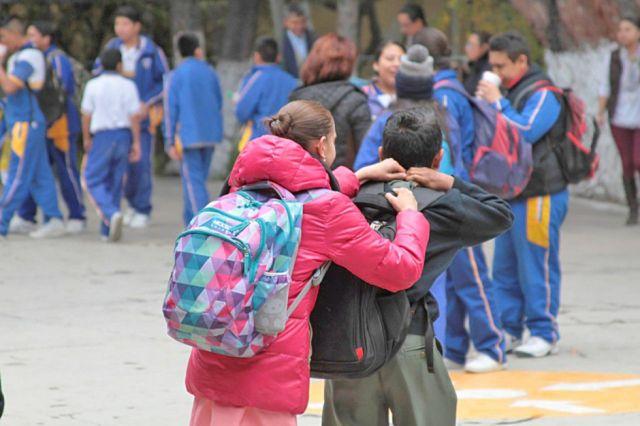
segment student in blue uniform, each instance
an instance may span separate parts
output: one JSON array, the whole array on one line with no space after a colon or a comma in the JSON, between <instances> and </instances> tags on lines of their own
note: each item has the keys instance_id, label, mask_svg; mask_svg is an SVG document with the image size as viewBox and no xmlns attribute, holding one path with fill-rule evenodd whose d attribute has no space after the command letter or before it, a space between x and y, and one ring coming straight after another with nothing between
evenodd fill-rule
<instances>
[{"instance_id":1,"label":"student in blue uniform","mask_svg":"<svg viewBox=\"0 0 640 426\"><path fill-rule=\"evenodd\" d=\"M14 213L31 194L42 209L45 219L45 225L29 234L35 238L53 237L62 235L65 231L61 213L58 207L55 184L47 156L45 137L46 126L45 120L34 92L42 87L45 77L45 61L41 52L29 46L26 36L24 23L17 18L11 17L0 26L0 40L12 54L8 61L6 70L0 64L0 86L7 96L5 118L10 135L11 155L7 181L0 200L0 237L6 236L9 230L9 224Z\"/></svg>"},{"instance_id":2,"label":"student in blue uniform","mask_svg":"<svg viewBox=\"0 0 640 426\"><path fill-rule=\"evenodd\" d=\"M484 373L503 369L506 365L505 344L496 302L493 285L481 246L463 248L458 252L447 272L447 310L445 349L445 360L450 369L463 369L473 373ZM459 137L452 138L452 160L454 167L454 176L464 180L469 180L469 172L473 159L474 122L473 111L463 86L457 79L456 73L451 67L450 59L451 51L446 36L440 32L421 32L414 37L414 42L426 46L433 56L436 70L434 77L434 98L446 111L459 130ZM476 357L466 359L471 341L476 351ZM464 326L468 317L469 330Z\"/></svg>"},{"instance_id":3,"label":"student in blue uniform","mask_svg":"<svg viewBox=\"0 0 640 426\"><path fill-rule=\"evenodd\" d=\"M129 165L125 189L125 195L132 210L125 218L125 223L134 228L144 228L148 225L152 208L151 200L152 190L152 167L153 145L152 131L157 117L161 115L161 105L164 75L169 71L169 66L164 53L150 38L141 34L141 20L139 12L131 6L122 6L115 12L115 32L117 37L109 41L105 48L114 48L119 49L122 55L123 75L133 79L137 87L139 95L143 103L141 111L141 161ZM98 57L94 67L94 74L99 74L102 70L101 63Z\"/></svg>"},{"instance_id":4,"label":"student in blue uniform","mask_svg":"<svg viewBox=\"0 0 640 426\"><path fill-rule=\"evenodd\" d=\"M77 141L81 130L79 112L72 99L75 93L75 81L72 64L67 56L55 43L55 27L50 22L39 21L31 24L28 28L27 33L33 46L44 53L47 67L51 67L65 94L65 113L52 123L47 123L47 147L50 161L55 170L59 181L60 191L68 209L68 219L66 225L67 232L73 234L81 232L85 227L85 210L77 162ZM11 232L28 233L34 228L37 208L33 198L29 197L14 217L11 224Z\"/></svg>"},{"instance_id":5,"label":"student in blue uniform","mask_svg":"<svg viewBox=\"0 0 640 426\"><path fill-rule=\"evenodd\" d=\"M278 45L274 38L264 37L257 40L253 57L254 66L243 79L236 101L235 115L241 124L252 122L252 129L251 140L267 133L263 123L264 119L277 113L281 107L287 103L290 94L297 85L297 80L277 65L278 57Z\"/></svg>"},{"instance_id":6,"label":"student in blue uniform","mask_svg":"<svg viewBox=\"0 0 640 426\"><path fill-rule=\"evenodd\" d=\"M557 319L560 301L560 282L561 278L559 252L560 229L568 210L568 196L567 185L557 156L549 149L565 137L563 114L560 101L549 89L537 87L541 81L549 81L548 77L535 65L531 63L530 51L523 37L514 31L493 37L490 42L489 60L494 72L500 76L506 92L505 97L498 87L486 81L480 81L477 94L490 103L520 129L525 142L533 145L534 168L531 179L521 195L510 202L515 218L514 227L496 240L494 260L494 276L502 322L507 333L508 348L513 348L516 355L526 357L542 357L556 352L559 335ZM525 326L531 335L522 343Z\"/></svg>"},{"instance_id":7,"label":"student in blue uniform","mask_svg":"<svg viewBox=\"0 0 640 426\"><path fill-rule=\"evenodd\" d=\"M115 242L121 238L123 218L120 208L123 183L129 164L139 161L141 155L139 113L141 105L135 84L117 72L122 68L121 52L116 49L106 49L100 56L103 71L101 75L89 81L86 86L81 103L83 138L86 155L83 173L83 181L86 190L101 219L101 234L104 240Z\"/></svg>"},{"instance_id":8,"label":"student in blue uniform","mask_svg":"<svg viewBox=\"0 0 640 426\"><path fill-rule=\"evenodd\" d=\"M172 159L180 161L184 203L184 221L187 225L196 213L209 203L209 195L206 185L215 145L222 141L223 133L222 98L218 77L214 69L204 59L204 53L199 44L198 38L192 34L184 34L178 38L178 49L184 59L178 67L168 75L165 85L165 115L166 149Z\"/></svg>"}]
</instances>

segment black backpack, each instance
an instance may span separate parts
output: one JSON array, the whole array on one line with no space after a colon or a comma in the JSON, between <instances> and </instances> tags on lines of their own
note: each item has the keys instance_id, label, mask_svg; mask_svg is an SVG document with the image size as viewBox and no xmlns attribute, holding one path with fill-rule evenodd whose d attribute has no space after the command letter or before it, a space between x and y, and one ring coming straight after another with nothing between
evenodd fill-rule
<instances>
[{"instance_id":1,"label":"black backpack","mask_svg":"<svg viewBox=\"0 0 640 426\"><path fill-rule=\"evenodd\" d=\"M312 333L311 377L330 379L361 378L371 375L382 367L397 353L404 341L418 304L411 305L405 291L393 293L366 283L340 266L332 264L321 283L317 300L310 318ZM354 202L361 210L374 229L387 239L394 240L396 232L395 211L384 197L384 193L399 185L374 182L364 185ZM413 191L421 212L444 194L417 186Z\"/></svg>"},{"instance_id":2,"label":"black backpack","mask_svg":"<svg viewBox=\"0 0 640 426\"><path fill-rule=\"evenodd\" d=\"M566 181L573 184L593 178L599 166L600 159L596 151L600 130L594 118L593 123L594 130L587 145L583 142L587 139L588 131L588 124L585 102L577 97L571 89L563 89L556 86L547 80L540 80L533 84L522 92L515 101L514 105L519 105L522 100L539 90L545 89L554 93L561 104L564 123L564 137L559 141L553 141L552 149L558 160L563 175Z\"/></svg>"},{"instance_id":3,"label":"black backpack","mask_svg":"<svg viewBox=\"0 0 640 426\"><path fill-rule=\"evenodd\" d=\"M63 86L55 71L53 64L54 59L61 53L56 50L46 57L46 67L44 84L41 90L36 93L38 104L45 118L47 126L59 119L66 112L66 94Z\"/></svg>"}]
</instances>

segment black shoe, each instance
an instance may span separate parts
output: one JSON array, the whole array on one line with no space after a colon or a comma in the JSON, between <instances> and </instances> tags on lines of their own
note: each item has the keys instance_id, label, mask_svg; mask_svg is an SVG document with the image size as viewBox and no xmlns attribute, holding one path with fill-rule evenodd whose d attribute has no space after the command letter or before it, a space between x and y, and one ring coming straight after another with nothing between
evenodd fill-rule
<instances>
[{"instance_id":1,"label":"black shoe","mask_svg":"<svg viewBox=\"0 0 640 426\"><path fill-rule=\"evenodd\" d=\"M637 190L636 185L635 178L630 179L623 179L623 185L627 201L629 208L629 215L627 220L626 225L631 226L638 224L638 208L639 210L637 195Z\"/></svg>"}]
</instances>

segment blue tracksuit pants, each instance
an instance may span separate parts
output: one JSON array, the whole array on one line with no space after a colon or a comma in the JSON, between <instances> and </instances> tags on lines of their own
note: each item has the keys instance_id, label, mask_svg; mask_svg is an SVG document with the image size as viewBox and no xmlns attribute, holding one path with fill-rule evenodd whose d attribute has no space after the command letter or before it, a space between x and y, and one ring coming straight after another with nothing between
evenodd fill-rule
<instances>
[{"instance_id":1,"label":"blue tracksuit pants","mask_svg":"<svg viewBox=\"0 0 640 426\"><path fill-rule=\"evenodd\" d=\"M549 342L556 342L559 338L557 319L560 301L560 288L561 274L559 256L560 230L568 209L568 191L564 191L555 194L510 202L515 218L512 228L496 240L494 263L494 276L498 304L504 329L513 336L520 338L526 325L532 335L542 338Z\"/></svg>"},{"instance_id":2,"label":"blue tracksuit pants","mask_svg":"<svg viewBox=\"0 0 640 426\"><path fill-rule=\"evenodd\" d=\"M455 362L464 365L471 340L476 350L489 356L501 363L505 361L505 345L493 287L493 283L489 276L484 254L481 246L464 248L458 252L447 272L447 335L445 349L445 356ZM465 320L468 316L469 322L469 333L465 327Z\"/></svg>"},{"instance_id":3,"label":"blue tracksuit pants","mask_svg":"<svg viewBox=\"0 0 640 426\"><path fill-rule=\"evenodd\" d=\"M85 220L85 211L79 173L77 163L77 134L69 135L67 146L56 146L52 139L47 139L48 158L57 175L62 196L68 209L69 219ZM19 216L24 219L32 222L36 221L37 206L31 195L22 205L18 212Z\"/></svg>"},{"instance_id":4,"label":"blue tracksuit pants","mask_svg":"<svg viewBox=\"0 0 640 426\"><path fill-rule=\"evenodd\" d=\"M124 189L126 198L130 206L138 213L149 215L152 209L151 201L152 193L152 162L154 150L154 141L148 126L143 123L140 130L141 156L140 162L130 163L128 168L125 189Z\"/></svg>"},{"instance_id":5,"label":"blue tracksuit pants","mask_svg":"<svg viewBox=\"0 0 640 426\"><path fill-rule=\"evenodd\" d=\"M120 210L123 184L129 164L128 158L132 142L130 129L115 129L111 130L100 131L94 134L92 146L86 157L83 174L83 179L86 191L95 207L101 220L101 234L106 236L109 232L109 226L112 215Z\"/></svg>"},{"instance_id":6,"label":"blue tracksuit pants","mask_svg":"<svg viewBox=\"0 0 640 426\"><path fill-rule=\"evenodd\" d=\"M45 124L37 123L17 122L12 126L10 139L11 149L11 155L7 181L0 199L0 235L7 235L9 222L16 211L31 193L37 204L41 207L46 218L63 218L58 206L55 183L48 159L45 137Z\"/></svg>"},{"instance_id":7,"label":"blue tracksuit pants","mask_svg":"<svg viewBox=\"0 0 640 426\"><path fill-rule=\"evenodd\" d=\"M188 225L194 215L209 203L209 194L206 187L206 183L208 176L214 150L214 147L205 147L201 148L185 148L183 151L183 156L180 169L182 180L184 207L183 217L185 225Z\"/></svg>"}]
</instances>

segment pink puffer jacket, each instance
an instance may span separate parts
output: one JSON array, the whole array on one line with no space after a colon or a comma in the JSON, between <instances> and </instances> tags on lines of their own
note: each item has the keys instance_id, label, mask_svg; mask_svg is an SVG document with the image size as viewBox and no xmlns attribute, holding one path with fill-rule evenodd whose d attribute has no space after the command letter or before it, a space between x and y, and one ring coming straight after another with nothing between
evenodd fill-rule
<instances>
[{"instance_id":1,"label":"pink puffer jacket","mask_svg":"<svg viewBox=\"0 0 640 426\"><path fill-rule=\"evenodd\" d=\"M301 242L293 273L293 280L289 297L290 302L295 298L311 275L323 262L330 260L344 267L368 282L392 291L399 291L409 287L421 277L429 234L429 224L421 213L413 212L401 212L397 217L398 231L393 243L384 239L371 229L360 212L350 200L357 192L359 184L354 174L346 168L339 168L334 172L343 193L329 192L304 205ZM186 377L187 390L193 395L211 400L221 405L254 407L267 410L297 414L303 413L308 403L310 374L309 362L310 348L310 334L309 317L317 297L317 288L311 290L289 319L285 329L267 349L252 358L234 358L194 349L191 354ZM293 193L316 188L330 188L329 177L323 166L298 144L289 140L271 136L264 136L251 142L239 156L231 173L230 182L232 189L267 179L283 186Z\"/></svg>"}]
</instances>

